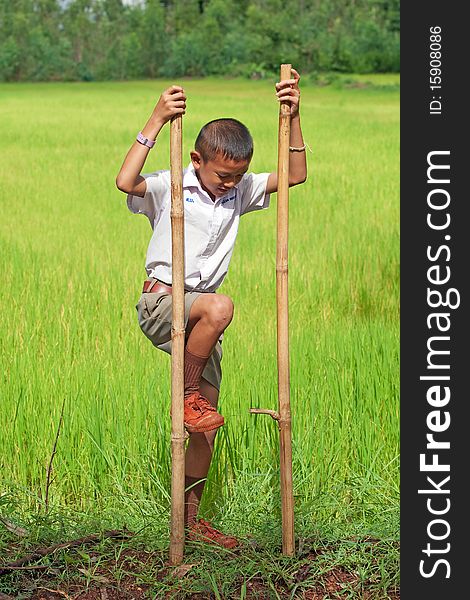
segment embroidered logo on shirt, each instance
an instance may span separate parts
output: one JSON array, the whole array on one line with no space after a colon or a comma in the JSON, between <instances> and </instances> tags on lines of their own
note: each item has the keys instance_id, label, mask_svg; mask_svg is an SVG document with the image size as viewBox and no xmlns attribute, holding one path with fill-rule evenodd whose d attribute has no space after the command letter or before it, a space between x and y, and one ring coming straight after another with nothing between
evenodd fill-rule
<instances>
[{"instance_id":1,"label":"embroidered logo on shirt","mask_svg":"<svg viewBox=\"0 0 470 600\"><path fill-rule=\"evenodd\" d=\"M192 198L190 197L187 197L186 199L185 197L185 201L190 203L194 203L196 201Z\"/></svg>"},{"instance_id":2,"label":"embroidered logo on shirt","mask_svg":"<svg viewBox=\"0 0 470 600\"><path fill-rule=\"evenodd\" d=\"M224 199L221 203L222 205L225 204L230 201L234 200L235 196L232 196L232 197Z\"/></svg>"}]
</instances>

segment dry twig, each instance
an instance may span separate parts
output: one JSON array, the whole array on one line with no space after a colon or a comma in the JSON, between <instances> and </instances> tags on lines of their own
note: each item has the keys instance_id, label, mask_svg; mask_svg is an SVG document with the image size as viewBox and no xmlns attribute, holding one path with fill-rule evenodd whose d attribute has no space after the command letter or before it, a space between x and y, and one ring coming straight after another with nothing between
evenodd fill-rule
<instances>
[{"instance_id":1,"label":"dry twig","mask_svg":"<svg viewBox=\"0 0 470 600\"><path fill-rule=\"evenodd\" d=\"M64 398L62 405L60 418L57 429L54 443L53 448L48 467L47 474L46 482L45 499L45 512L48 513L49 491L51 483L51 479L53 460L56 453L57 445L60 432L63 420L63 417L66 399Z\"/></svg>"},{"instance_id":2,"label":"dry twig","mask_svg":"<svg viewBox=\"0 0 470 600\"><path fill-rule=\"evenodd\" d=\"M57 550L98 542L105 538L114 538L119 539L131 537L134 533L121 530L109 530L111 531L106 531L101 534L94 534L77 539L62 543L55 544L44 548L39 548L34 552L15 561L4 565L0 565L0 575L6 574L20 567L24 567L30 563L43 557L53 553ZM32 566L31 568L45 568L40 566Z\"/></svg>"},{"instance_id":3,"label":"dry twig","mask_svg":"<svg viewBox=\"0 0 470 600\"><path fill-rule=\"evenodd\" d=\"M42 586L38 589L43 589L52 593L58 594L62 596L67 600L71 600L71 598L67 593L60 590L51 589L46 587L42 587Z\"/></svg>"},{"instance_id":4,"label":"dry twig","mask_svg":"<svg viewBox=\"0 0 470 600\"><path fill-rule=\"evenodd\" d=\"M3 517L0 517L0 522L4 525L7 530L16 535L20 537L25 537L29 535L29 531L15 524L9 520Z\"/></svg>"}]
</instances>

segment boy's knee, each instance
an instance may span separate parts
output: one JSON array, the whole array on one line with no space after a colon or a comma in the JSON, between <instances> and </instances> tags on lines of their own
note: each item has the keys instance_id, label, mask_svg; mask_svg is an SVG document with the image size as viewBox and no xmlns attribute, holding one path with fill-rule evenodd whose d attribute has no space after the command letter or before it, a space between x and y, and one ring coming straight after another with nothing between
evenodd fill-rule
<instances>
[{"instance_id":1,"label":"boy's knee","mask_svg":"<svg viewBox=\"0 0 470 600\"><path fill-rule=\"evenodd\" d=\"M230 297L220 294L214 294L211 298L207 305L206 311L207 317L213 325L222 330L224 330L230 323L233 317L234 309L233 303Z\"/></svg>"}]
</instances>

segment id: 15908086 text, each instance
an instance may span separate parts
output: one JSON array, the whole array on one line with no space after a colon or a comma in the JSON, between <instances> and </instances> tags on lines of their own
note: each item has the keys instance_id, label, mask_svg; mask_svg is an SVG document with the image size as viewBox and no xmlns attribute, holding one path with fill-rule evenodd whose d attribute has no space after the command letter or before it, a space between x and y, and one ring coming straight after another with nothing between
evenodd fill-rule
<instances>
[{"instance_id":1,"label":"id: 15908086 text","mask_svg":"<svg viewBox=\"0 0 470 600\"><path fill-rule=\"evenodd\" d=\"M430 26L429 43L429 80L432 97L429 104L429 114L434 115L440 115L442 111L442 97L441 92L442 84L442 62L441 41L442 39L440 26Z\"/></svg>"}]
</instances>

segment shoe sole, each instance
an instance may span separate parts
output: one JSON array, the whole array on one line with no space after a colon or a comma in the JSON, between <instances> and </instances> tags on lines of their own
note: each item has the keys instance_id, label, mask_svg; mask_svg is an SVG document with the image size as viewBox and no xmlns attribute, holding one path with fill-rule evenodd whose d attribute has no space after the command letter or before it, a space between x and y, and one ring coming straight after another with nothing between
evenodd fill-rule
<instances>
[{"instance_id":1,"label":"shoe sole","mask_svg":"<svg viewBox=\"0 0 470 600\"><path fill-rule=\"evenodd\" d=\"M224 544L211 538L205 536L201 534L192 534L188 535L188 540L195 542L204 543L208 545L220 547L227 549L234 549L240 546L239 542L235 542L231 544Z\"/></svg>"},{"instance_id":2,"label":"shoe sole","mask_svg":"<svg viewBox=\"0 0 470 600\"><path fill-rule=\"evenodd\" d=\"M239 547L238 544L232 545L228 545L222 544L219 542L215 542L214 540L201 538L190 538L190 541L202 543L215 547L222 548L229 550L233 550Z\"/></svg>"},{"instance_id":3,"label":"shoe sole","mask_svg":"<svg viewBox=\"0 0 470 600\"><path fill-rule=\"evenodd\" d=\"M189 425L185 421L184 426L189 433L201 433L211 431L219 428L224 425L224 421L219 425L209 425L195 426Z\"/></svg>"}]
</instances>

